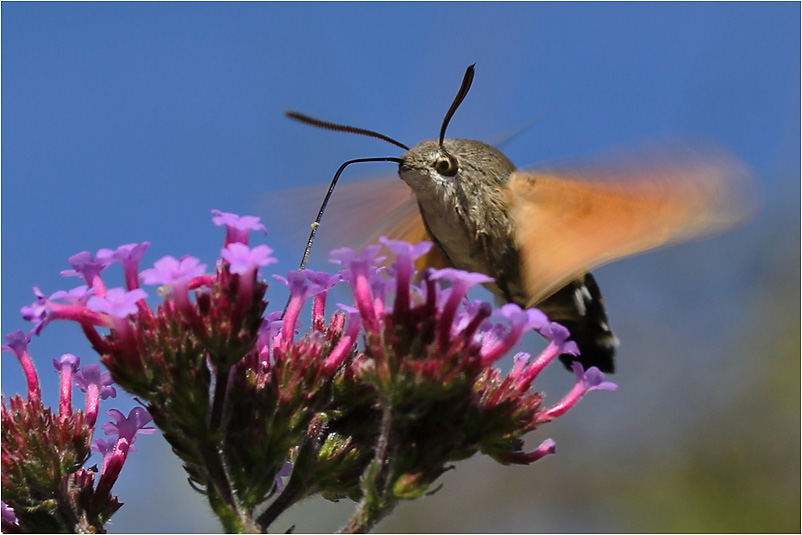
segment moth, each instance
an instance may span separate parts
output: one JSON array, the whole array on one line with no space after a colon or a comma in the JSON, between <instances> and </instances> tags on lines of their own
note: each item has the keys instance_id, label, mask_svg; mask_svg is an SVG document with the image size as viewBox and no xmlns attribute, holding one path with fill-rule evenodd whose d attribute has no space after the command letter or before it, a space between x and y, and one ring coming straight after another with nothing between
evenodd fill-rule
<instances>
[{"instance_id":1,"label":"moth","mask_svg":"<svg viewBox=\"0 0 802 535\"><path fill-rule=\"evenodd\" d=\"M744 221L750 213L750 174L737 159L719 148L668 145L625 156L578 166L519 170L499 149L475 140L445 138L448 123L470 89L474 75L474 64L466 70L459 90L443 120L438 139L425 140L411 148L387 136L369 130L318 120L296 112L287 112L288 117L317 127L380 138L406 151L399 157L361 158L345 162L336 173L313 227L301 267L305 266L316 230L339 177L348 164L371 161L397 162L400 181L380 181L345 185L336 193L347 199L348 209L364 232L366 242L385 236L415 243L425 239L435 243L430 253L419 262L419 268L449 266L486 274L495 280L487 286L499 302L512 302L524 307L538 307L551 319L567 327L580 350L580 356L561 355L562 361L568 368L573 360L579 360L585 369L593 365L605 372L614 372L614 355L618 341L611 331L602 295L590 270L612 261L660 247L720 233Z\"/></svg>"}]
</instances>

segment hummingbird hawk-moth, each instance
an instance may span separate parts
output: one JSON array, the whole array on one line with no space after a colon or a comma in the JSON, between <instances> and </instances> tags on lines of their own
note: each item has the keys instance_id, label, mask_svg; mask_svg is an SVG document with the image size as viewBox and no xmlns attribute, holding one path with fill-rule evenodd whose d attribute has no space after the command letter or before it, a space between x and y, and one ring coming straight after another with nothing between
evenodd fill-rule
<instances>
[{"instance_id":1,"label":"hummingbird hawk-moth","mask_svg":"<svg viewBox=\"0 0 802 535\"><path fill-rule=\"evenodd\" d=\"M305 266L317 227L341 172L352 163L371 161L396 161L401 181L378 181L340 186L337 194L348 200L368 242L382 236L416 242L426 239L436 244L419 263L419 268L451 266L492 276L495 282L486 285L499 301L540 308L550 319L567 327L580 350L580 356L560 356L568 368L573 360L579 360L586 369L593 365L606 372L614 372L614 354L618 341L610 329L601 293L590 270L622 257L724 231L743 221L750 211L749 175L737 159L720 149L667 146L609 162L568 168L546 168L521 171L500 150L476 140L444 138L448 123L470 88L475 71L472 64L464 75L463 82L442 123L438 140L425 140L411 148L387 136L369 130L317 120L296 112L287 112L288 117L319 127L380 138L407 151L399 157L362 158L345 162L336 173L311 232L301 267Z\"/></svg>"}]
</instances>

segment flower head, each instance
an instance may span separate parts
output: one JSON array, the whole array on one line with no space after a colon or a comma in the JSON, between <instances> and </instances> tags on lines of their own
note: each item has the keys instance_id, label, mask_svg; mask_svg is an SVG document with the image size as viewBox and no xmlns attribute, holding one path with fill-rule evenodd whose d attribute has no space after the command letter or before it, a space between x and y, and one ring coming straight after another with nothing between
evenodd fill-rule
<instances>
[{"instance_id":1,"label":"flower head","mask_svg":"<svg viewBox=\"0 0 802 535\"><path fill-rule=\"evenodd\" d=\"M141 243L132 243L119 246L116 250L106 249L102 249L97 252L98 259L103 259L109 262L119 262L123 267L127 290L132 290L138 287L138 267L140 261L151 242L143 242Z\"/></svg>"},{"instance_id":2,"label":"flower head","mask_svg":"<svg viewBox=\"0 0 802 535\"><path fill-rule=\"evenodd\" d=\"M571 391L557 404L541 412L538 416L538 421L541 422L549 421L562 415L575 405L586 393L596 390L603 390L614 391L618 388L616 384L611 382L605 381L605 375L596 367L591 367L586 372L578 361L573 361L572 367L577 380Z\"/></svg>"},{"instance_id":3,"label":"flower head","mask_svg":"<svg viewBox=\"0 0 802 535\"><path fill-rule=\"evenodd\" d=\"M35 532L53 530L55 525L65 532L102 531L103 525L121 504L110 493L112 480L100 494L96 492L94 471L82 467L89 457L94 423L86 412L72 410L71 400L72 380L77 374L80 358L71 354L65 354L52 362L60 375L60 402L57 416L50 407L44 406L40 395L31 396L26 400L17 395L2 401L2 463L4 504L3 519L3 532L9 530L12 525L23 532ZM27 337L18 332L8 337L9 345L4 347L27 355ZM46 521L40 511L48 511Z\"/></svg>"},{"instance_id":4,"label":"flower head","mask_svg":"<svg viewBox=\"0 0 802 535\"><path fill-rule=\"evenodd\" d=\"M187 255L177 259L170 255L168 255L155 262L153 268L143 270L140 274L140 278L144 284L152 285L177 286L186 286L192 278L196 277L205 273L206 265L201 263L197 258Z\"/></svg>"},{"instance_id":5,"label":"flower head","mask_svg":"<svg viewBox=\"0 0 802 535\"><path fill-rule=\"evenodd\" d=\"M414 273L414 260L429 249L389 240L382 241L395 256L392 270L382 272L375 268L377 249L362 251L338 250L333 255L344 268L343 277L353 288L355 307L341 306L346 311L359 314L365 327L365 355L354 363L355 372L361 381L374 385L385 411L401 410L392 421L393 436L400 443L415 443L414 452L397 451L397 459L377 459L377 471L385 464L404 467L405 473L394 473L393 491L407 497L418 497L445 469L447 463L480 450L503 463L529 464L555 451L554 441L546 440L535 451L523 452L523 435L572 406L581 395L593 389L610 388L593 371L582 375L581 384L558 409L543 409L541 394L529 391L532 381L542 368L563 351L576 351L576 345L568 340L567 330L551 321L538 309L523 309L515 304L506 304L494 312L489 304L466 300L467 292L474 286L491 282L492 278L480 273L470 273L451 268L424 271L419 289L411 283ZM550 340L549 348L534 359L525 353L516 354L512 371L504 375L492 365L521 341L523 334L534 329ZM387 296L383 288L392 288L395 298L392 304L384 303ZM424 430L441 429L435 438ZM412 299L411 287L418 297Z\"/></svg>"},{"instance_id":6,"label":"flower head","mask_svg":"<svg viewBox=\"0 0 802 535\"><path fill-rule=\"evenodd\" d=\"M6 344L0 346L0 351L13 353L19 361L25 375L28 389L28 394L29 400L38 400L41 396L41 390L37 372L28 352L29 336L24 334L21 330L17 330L6 336Z\"/></svg>"},{"instance_id":7,"label":"flower head","mask_svg":"<svg viewBox=\"0 0 802 535\"><path fill-rule=\"evenodd\" d=\"M518 343L526 331L542 329L548 322L546 316L539 309L522 309L517 304L507 303L497 310L494 315L505 318L509 324L509 328L499 328L495 335L492 343L485 344L482 353L483 361L488 364L496 361Z\"/></svg>"},{"instance_id":8,"label":"flower head","mask_svg":"<svg viewBox=\"0 0 802 535\"><path fill-rule=\"evenodd\" d=\"M95 438L91 444L91 450L100 454L103 458L104 468L108 461L108 460L114 452L118 439L114 438L105 439L101 438ZM135 446L131 446L128 451L134 450Z\"/></svg>"},{"instance_id":9,"label":"flower head","mask_svg":"<svg viewBox=\"0 0 802 535\"><path fill-rule=\"evenodd\" d=\"M74 268L71 270L65 270L61 272L61 276L78 276L82 278L89 287L98 288L99 293L102 293L103 284L100 278L100 272L110 265L110 259L102 257L96 257L87 251L83 251L69 258L68 263Z\"/></svg>"},{"instance_id":10,"label":"flower head","mask_svg":"<svg viewBox=\"0 0 802 535\"><path fill-rule=\"evenodd\" d=\"M326 287L311 281L316 278L314 274L311 270L304 270L300 271L289 271L286 278L274 274L274 279L287 286L290 291L290 300L285 310L282 333L282 343L292 343L294 332L301 309L305 301L309 298L319 293L327 291Z\"/></svg>"},{"instance_id":11,"label":"flower head","mask_svg":"<svg viewBox=\"0 0 802 535\"><path fill-rule=\"evenodd\" d=\"M115 409L108 410L106 414L112 418L113 422L107 422L101 426L106 435L117 435L119 439L126 439L129 443L133 443L137 434L153 434L157 429L150 427L146 427L153 419L146 410L140 407L135 407L129 413L127 417L122 413Z\"/></svg>"},{"instance_id":12,"label":"flower head","mask_svg":"<svg viewBox=\"0 0 802 535\"><path fill-rule=\"evenodd\" d=\"M52 321L60 319L73 320L84 326L100 325L110 327L113 322L103 315L87 308L87 304L92 297L101 298L94 293L97 288L90 288L82 285L67 292L58 290L47 299L37 286L33 288L36 299L31 305L22 307L21 312L23 319L34 322L34 327L29 331L29 335L40 335L45 326ZM65 301L67 304L57 302L57 300Z\"/></svg>"},{"instance_id":13,"label":"flower head","mask_svg":"<svg viewBox=\"0 0 802 535\"><path fill-rule=\"evenodd\" d=\"M81 285L79 286L67 291L62 290L54 292L49 299L51 301L60 300L68 304L81 305L85 305L91 295L95 294L95 288L91 288L86 285Z\"/></svg>"},{"instance_id":14,"label":"flower head","mask_svg":"<svg viewBox=\"0 0 802 535\"><path fill-rule=\"evenodd\" d=\"M229 263L231 272L237 274L242 275L278 261L272 255L272 249L265 245L261 245L257 246L252 249L243 243L233 242L221 250L221 257Z\"/></svg>"},{"instance_id":15,"label":"flower head","mask_svg":"<svg viewBox=\"0 0 802 535\"><path fill-rule=\"evenodd\" d=\"M20 311L24 320L34 322L34 328L30 331L30 335L36 334L40 334L43 329L51 319L51 308L48 301L38 287L34 285L33 292L37 299L31 305L23 306Z\"/></svg>"},{"instance_id":16,"label":"flower head","mask_svg":"<svg viewBox=\"0 0 802 535\"><path fill-rule=\"evenodd\" d=\"M72 413L71 400L72 380L74 372L77 370L81 359L72 354L63 354L59 360L53 359L54 366L60 374L61 381L59 413L62 416L67 416Z\"/></svg>"},{"instance_id":17,"label":"flower head","mask_svg":"<svg viewBox=\"0 0 802 535\"><path fill-rule=\"evenodd\" d=\"M130 315L136 314L138 310L137 302L145 299L147 295L145 291L139 288L129 291L122 288L112 288L107 291L105 297L91 296L87 302L87 307L92 310L107 314L114 318L124 318Z\"/></svg>"},{"instance_id":18,"label":"flower head","mask_svg":"<svg viewBox=\"0 0 802 535\"><path fill-rule=\"evenodd\" d=\"M247 245L250 231L261 231L267 235L267 230L265 226L259 222L260 218L252 216L239 216L232 213L222 212L218 210L211 210L214 215L213 223L218 226L225 226L227 231L226 235L225 244L227 246L233 243L241 243Z\"/></svg>"},{"instance_id":19,"label":"flower head","mask_svg":"<svg viewBox=\"0 0 802 535\"><path fill-rule=\"evenodd\" d=\"M109 397L116 397L116 392L115 387L111 386L114 382L109 371L100 372L100 366L92 364L83 367L83 369L75 374L75 386L85 393L95 387L98 391L98 396L102 399L106 399Z\"/></svg>"}]
</instances>

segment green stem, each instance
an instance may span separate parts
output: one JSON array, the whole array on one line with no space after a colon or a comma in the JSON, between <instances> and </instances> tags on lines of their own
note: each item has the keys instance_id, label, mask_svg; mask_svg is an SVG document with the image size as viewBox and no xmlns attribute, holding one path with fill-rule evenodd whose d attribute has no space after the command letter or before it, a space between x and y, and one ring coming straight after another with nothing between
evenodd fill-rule
<instances>
[{"instance_id":1,"label":"green stem","mask_svg":"<svg viewBox=\"0 0 802 535\"><path fill-rule=\"evenodd\" d=\"M230 482L230 478L226 469L222 451L222 425L230 375L230 368L219 369L217 371L211 410L207 422L207 432L205 437L201 438L201 452L209 481L207 488L209 502L213 510L220 520L226 533L232 533L259 532L246 512L242 510Z\"/></svg>"},{"instance_id":2,"label":"green stem","mask_svg":"<svg viewBox=\"0 0 802 535\"><path fill-rule=\"evenodd\" d=\"M392 494L392 477L394 470L391 443L392 426L393 420L391 408L387 402L383 410L381 430L376 446L376 452L374 458L366 472L363 484L363 490L364 496L356 511L345 526L341 529L340 533L366 533L393 510L397 503Z\"/></svg>"},{"instance_id":3,"label":"green stem","mask_svg":"<svg viewBox=\"0 0 802 535\"><path fill-rule=\"evenodd\" d=\"M208 420L207 425L209 432L215 436L220 429L222 422L225 403L227 396L229 384L230 368L220 369L217 370L211 409Z\"/></svg>"},{"instance_id":4,"label":"green stem","mask_svg":"<svg viewBox=\"0 0 802 535\"><path fill-rule=\"evenodd\" d=\"M304 486L300 478L291 477L285 488L279 495L257 519L256 522L262 532L266 532L271 523L276 520L278 516L304 496Z\"/></svg>"},{"instance_id":5,"label":"green stem","mask_svg":"<svg viewBox=\"0 0 802 535\"><path fill-rule=\"evenodd\" d=\"M306 495L309 490L309 480L313 474L315 465L320 449L325 430L325 422L318 414L310 423L305 437L300 446L289 481L281 493L255 521L260 528L262 532L266 532L271 523L283 512Z\"/></svg>"},{"instance_id":6,"label":"green stem","mask_svg":"<svg viewBox=\"0 0 802 535\"><path fill-rule=\"evenodd\" d=\"M243 516L239 508L229 482L220 453L212 440L202 440L201 448L205 466L209 481L207 488L208 499L211 507L222 523L224 530L228 533L241 533L247 530L245 526L249 523Z\"/></svg>"}]
</instances>

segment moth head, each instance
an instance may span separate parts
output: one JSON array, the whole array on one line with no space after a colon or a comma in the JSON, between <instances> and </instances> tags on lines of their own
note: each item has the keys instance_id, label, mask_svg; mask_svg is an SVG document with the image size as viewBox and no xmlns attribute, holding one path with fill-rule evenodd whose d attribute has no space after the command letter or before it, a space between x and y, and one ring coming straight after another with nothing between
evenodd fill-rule
<instances>
[{"instance_id":1,"label":"moth head","mask_svg":"<svg viewBox=\"0 0 802 535\"><path fill-rule=\"evenodd\" d=\"M413 147L402 156L399 165L399 175L417 194L461 190L467 193L486 187L499 187L506 183L515 166L500 150L479 141L466 139L446 139L442 140L426 140Z\"/></svg>"}]
</instances>

